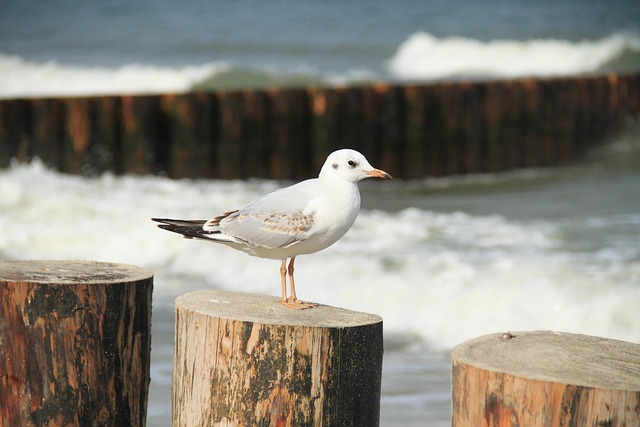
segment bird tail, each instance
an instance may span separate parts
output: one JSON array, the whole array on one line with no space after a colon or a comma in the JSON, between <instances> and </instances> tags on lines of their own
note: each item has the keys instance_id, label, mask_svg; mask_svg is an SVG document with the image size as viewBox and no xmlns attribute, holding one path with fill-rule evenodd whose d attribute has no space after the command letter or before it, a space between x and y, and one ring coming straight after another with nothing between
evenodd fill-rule
<instances>
[{"instance_id":1,"label":"bird tail","mask_svg":"<svg viewBox=\"0 0 640 427\"><path fill-rule=\"evenodd\" d=\"M158 218L152 218L153 221L160 223L158 227L162 229L182 235L186 238L195 238L212 239L217 240L215 235L220 235L221 233L219 226L220 221L233 213L237 212L237 210L221 214L210 220L189 220ZM229 240L226 237L219 240Z\"/></svg>"},{"instance_id":2,"label":"bird tail","mask_svg":"<svg viewBox=\"0 0 640 427\"><path fill-rule=\"evenodd\" d=\"M160 223L158 227L162 229L182 235L186 238L201 238L204 231L202 227L208 221L204 220L185 220L161 218L152 218L153 221Z\"/></svg>"}]
</instances>

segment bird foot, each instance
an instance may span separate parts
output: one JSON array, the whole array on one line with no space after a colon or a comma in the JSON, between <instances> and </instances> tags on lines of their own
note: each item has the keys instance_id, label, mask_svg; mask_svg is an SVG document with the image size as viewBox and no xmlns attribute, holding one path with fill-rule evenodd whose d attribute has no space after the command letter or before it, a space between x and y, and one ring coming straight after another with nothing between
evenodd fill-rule
<instances>
[{"instance_id":1,"label":"bird foot","mask_svg":"<svg viewBox=\"0 0 640 427\"><path fill-rule=\"evenodd\" d=\"M282 304L286 307L299 310L310 309L318 306L316 305L318 304L309 303L298 300L299 299L288 298L287 300L282 302Z\"/></svg>"}]
</instances>

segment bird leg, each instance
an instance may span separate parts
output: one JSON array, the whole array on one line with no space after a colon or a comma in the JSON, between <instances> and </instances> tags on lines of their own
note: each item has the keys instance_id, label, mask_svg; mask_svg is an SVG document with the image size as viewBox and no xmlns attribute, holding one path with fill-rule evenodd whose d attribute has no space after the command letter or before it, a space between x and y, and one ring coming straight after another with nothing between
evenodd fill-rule
<instances>
[{"instance_id":1,"label":"bird leg","mask_svg":"<svg viewBox=\"0 0 640 427\"><path fill-rule=\"evenodd\" d=\"M287 271L286 266L286 259L282 261L282 262L280 270L281 276L281 285L282 289L281 294L281 300L282 304L286 306L287 305L286 284L286 275Z\"/></svg>"},{"instance_id":2,"label":"bird leg","mask_svg":"<svg viewBox=\"0 0 640 427\"><path fill-rule=\"evenodd\" d=\"M286 265L286 259L282 261L280 272L281 272L282 292L282 296L281 300L283 305L290 308L302 310L312 308L317 306L317 304L308 303L298 300L295 292L294 271L294 265L295 257L291 257L287 270ZM286 282L285 275L288 271L290 286L290 296L286 298Z\"/></svg>"},{"instance_id":3,"label":"bird leg","mask_svg":"<svg viewBox=\"0 0 640 427\"><path fill-rule=\"evenodd\" d=\"M297 301L297 297L295 289L294 274L294 265L295 257L291 257L288 267L289 284L290 288L290 297L293 301Z\"/></svg>"}]
</instances>

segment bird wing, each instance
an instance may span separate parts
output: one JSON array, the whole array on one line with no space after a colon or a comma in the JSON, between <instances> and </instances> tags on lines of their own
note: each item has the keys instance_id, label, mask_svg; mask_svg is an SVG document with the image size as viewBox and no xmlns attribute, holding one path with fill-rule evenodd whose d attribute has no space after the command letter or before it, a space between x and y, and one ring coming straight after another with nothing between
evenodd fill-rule
<instances>
[{"instance_id":1,"label":"bird wing","mask_svg":"<svg viewBox=\"0 0 640 427\"><path fill-rule=\"evenodd\" d=\"M280 248L290 246L309 237L311 229L314 223L314 212L308 209L309 203L315 197L307 191L314 184L309 180L283 189L277 190L262 197L236 212L223 217L219 216L207 222L202 229L206 231L214 231L218 230L223 234L238 240L249 246L269 248Z\"/></svg>"}]
</instances>

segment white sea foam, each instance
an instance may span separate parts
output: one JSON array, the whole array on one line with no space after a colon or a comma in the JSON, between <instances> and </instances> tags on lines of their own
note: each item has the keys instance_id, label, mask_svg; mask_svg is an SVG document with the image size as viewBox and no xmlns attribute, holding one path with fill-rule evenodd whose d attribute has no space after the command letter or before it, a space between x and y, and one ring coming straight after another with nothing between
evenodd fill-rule
<instances>
[{"instance_id":1,"label":"white sea foam","mask_svg":"<svg viewBox=\"0 0 640 427\"><path fill-rule=\"evenodd\" d=\"M16 55L0 54L0 98L89 95L124 93L138 94L145 93L185 92L204 79L227 70L230 66L225 62L176 67L132 64L111 68L105 67L63 64L55 61L40 62L28 61Z\"/></svg>"},{"instance_id":2,"label":"white sea foam","mask_svg":"<svg viewBox=\"0 0 640 427\"><path fill-rule=\"evenodd\" d=\"M324 76L314 67L301 65L287 70L263 64L250 67L224 61L214 62L198 65L168 66L131 64L115 67L71 65L53 61L42 62L30 61L16 55L0 54L0 99L13 98L56 96L79 96L90 95L182 93L196 88L213 89L277 86L300 86L325 82L335 85L347 84L351 82L372 80L376 77L372 71L361 69L355 69L342 73L328 73Z\"/></svg>"},{"instance_id":3,"label":"white sea foam","mask_svg":"<svg viewBox=\"0 0 640 427\"><path fill-rule=\"evenodd\" d=\"M414 80L427 80L463 77L495 77L540 76L578 74L597 70L624 54L640 52L640 36L634 34L616 33L599 40L575 42L565 40L545 39L520 41L514 40L496 40L487 42L461 37L437 38L425 32L416 32L399 45L395 54L386 64L389 75L385 77L384 64L380 63L380 70L360 67L356 64L345 70L326 70L319 64L303 64L287 68L265 64L242 65L226 61L170 66L147 64L129 64L115 67L76 65L54 61L38 62L15 55L0 54L0 98L93 95L129 93L134 94L148 93L185 92L197 87L214 88L267 86L272 85L299 85L324 83L338 85L388 78Z\"/></svg>"},{"instance_id":4,"label":"white sea foam","mask_svg":"<svg viewBox=\"0 0 640 427\"><path fill-rule=\"evenodd\" d=\"M454 76L494 76L499 77L542 76L576 74L595 71L627 52L640 52L640 36L635 34L615 33L599 40L574 42L557 39L505 40L494 40L485 42L474 39L459 37L438 38L425 32L416 32L400 45L388 64L389 70L397 77L403 79L441 79Z\"/></svg>"},{"instance_id":5,"label":"white sea foam","mask_svg":"<svg viewBox=\"0 0 640 427\"><path fill-rule=\"evenodd\" d=\"M470 338L495 331L545 329L589 334L640 342L640 320L637 309L640 305L640 248L631 241L605 248L578 251L566 242L566 222L549 220L513 221L499 215L473 215L462 212L439 213L417 208L409 208L396 212L364 210L347 236L327 251L299 258L297 265L298 292L301 298L383 315L387 334L415 336L443 349ZM53 172L36 163L0 171L0 258L21 259L91 259L136 264L155 271L154 307L171 307L176 296L195 289L214 288L279 295L278 262L256 258L206 242L185 240L156 228L150 216L205 217L239 206L277 187L272 181L176 181L154 177L115 177L109 174L92 180ZM586 217L578 224L582 238L605 228L640 226L640 213L614 216Z\"/></svg>"}]
</instances>

